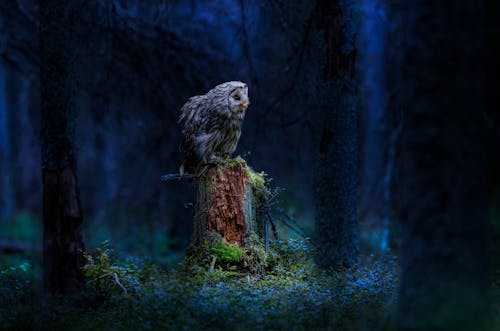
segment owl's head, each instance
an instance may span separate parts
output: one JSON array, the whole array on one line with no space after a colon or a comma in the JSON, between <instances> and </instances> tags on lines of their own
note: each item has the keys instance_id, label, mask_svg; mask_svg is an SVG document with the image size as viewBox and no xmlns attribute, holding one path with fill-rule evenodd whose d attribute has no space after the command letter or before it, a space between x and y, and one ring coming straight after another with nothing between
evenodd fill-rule
<instances>
[{"instance_id":1,"label":"owl's head","mask_svg":"<svg viewBox=\"0 0 500 331\"><path fill-rule=\"evenodd\" d=\"M248 88L246 84L242 82L236 81L231 81L219 85L214 89L217 90L224 91L224 94L227 100L226 100L231 117L236 118L243 119L245 112L248 107L250 103L248 95Z\"/></svg>"}]
</instances>

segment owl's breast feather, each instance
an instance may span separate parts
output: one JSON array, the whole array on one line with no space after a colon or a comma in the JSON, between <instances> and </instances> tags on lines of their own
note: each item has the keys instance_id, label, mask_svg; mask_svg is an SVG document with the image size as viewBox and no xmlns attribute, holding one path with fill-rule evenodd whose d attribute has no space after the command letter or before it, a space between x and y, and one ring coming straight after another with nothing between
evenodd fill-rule
<instances>
[{"instance_id":1,"label":"owl's breast feather","mask_svg":"<svg viewBox=\"0 0 500 331\"><path fill-rule=\"evenodd\" d=\"M232 117L234 118L231 118L228 124L228 127L236 131L236 130L240 130L241 126L242 126L243 118L238 118Z\"/></svg>"}]
</instances>

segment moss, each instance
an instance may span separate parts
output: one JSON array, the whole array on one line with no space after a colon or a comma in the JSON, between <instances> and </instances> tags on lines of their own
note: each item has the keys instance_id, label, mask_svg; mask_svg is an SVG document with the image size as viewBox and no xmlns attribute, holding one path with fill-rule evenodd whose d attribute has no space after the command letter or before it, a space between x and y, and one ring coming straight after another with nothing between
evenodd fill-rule
<instances>
[{"instance_id":1,"label":"moss","mask_svg":"<svg viewBox=\"0 0 500 331\"><path fill-rule=\"evenodd\" d=\"M211 247L210 251L212 255L216 257L218 261L222 261L230 263L238 263L242 260L243 254L243 250L237 246L222 242L215 242Z\"/></svg>"},{"instance_id":2,"label":"moss","mask_svg":"<svg viewBox=\"0 0 500 331\"><path fill-rule=\"evenodd\" d=\"M194 243L188 248L185 265L188 269L194 266L197 266L206 269L210 268L213 258L215 257L216 264L214 265L224 270L233 270L239 268L244 253L243 249L237 246L222 242L221 235L214 231L209 231L202 243Z\"/></svg>"},{"instance_id":3,"label":"moss","mask_svg":"<svg viewBox=\"0 0 500 331\"><path fill-rule=\"evenodd\" d=\"M200 244L190 246L187 253L185 271L193 270L195 271L200 267L204 270L208 270L213 267L221 272L230 272L234 274L245 274L264 275L269 271L274 269L279 259L274 251L265 252L264 244L262 240L255 231L251 231L246 239L245 246L241 248L221 241L220 235L215 232L210 232L205 240ZM215 264L211 265L213 262L215 256Z\"/></svg>"},{"instance_id":4,"label":"moss","mask_svg":"<svg viewBox=\"0 0 500 331\"><path fill-rule=\"evenodd\" d=\"M246 168L248 179L250 183L256 190L261 191L267 191L266 184L265 186L266 181L265 178L266 174L263 171L259 173L256 172L248 166Z\"/></svg>"},{"instance_id":5,"label":"moss","mask_svg":"<svg viewBox=\"0 0 500 331\"><path fill-rule=\"evenodd\" d=\"M246 161L242 158L239 156L237 157L232 159L228 159L227 158L226 163L228 167L233 167L239 164L241 164L247 167Z\"/></svg>"},{"instance_id":6,"label":"moss","mask_svg":"<svg viewBox=\"0 0 500 331\"><path fill-rule=\"evenodd\" d=\"M231 159L225 159L220 162L220 164L230 168L234 167L238 165L243 165L244 167L250 183L255 189L264 191L266 188L266 173L262 171L263 172L256 172L249 166L247 164L245 160L239 156Z\"/></svg>"}]
</instances>

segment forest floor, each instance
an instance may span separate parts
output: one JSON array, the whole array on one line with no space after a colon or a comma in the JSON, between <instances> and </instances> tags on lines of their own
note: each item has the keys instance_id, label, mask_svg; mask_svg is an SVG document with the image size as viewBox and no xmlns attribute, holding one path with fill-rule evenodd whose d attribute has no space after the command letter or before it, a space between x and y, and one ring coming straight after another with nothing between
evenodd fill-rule
<instances>
[{"instance_id":1,"label":"forest floor","mask_svg":"<svg viewBox=\"0 0 500 331\"><path fill-rule=\"evenodd\" d=\"M53 299L49 302L41 301L34 270L29 262L21 262L0 270L0 329L15 330L47 329L54 330L294 330L384 330L391 324L396 305L398 282L398 263L394 256L365 256L357 267L345 270L320 271L312 264L306 243L296 240L281 242L279 247L280 261L267 271L265 276L245 274L230 269L194 267L188 270L180 265L168 270L145 260L128 257L121 258L108 248L99 248L93 255L87 255L86 281L84 290L75 295Z\"/></svg>"}]
</instances>

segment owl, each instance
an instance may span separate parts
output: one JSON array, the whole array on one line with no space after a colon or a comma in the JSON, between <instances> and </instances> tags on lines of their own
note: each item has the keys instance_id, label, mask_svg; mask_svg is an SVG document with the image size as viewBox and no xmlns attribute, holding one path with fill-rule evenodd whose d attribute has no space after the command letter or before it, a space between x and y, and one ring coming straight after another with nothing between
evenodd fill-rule
<instances>
[{"instance_id":1,"label":"owl","mask_svg":"<svg viewBox=\"0 0 500 331\"><path fill-rule=\"evenodd\" d=\"M188 174L197 175L206 164L214 163L221 158L230 156L236 149L241 133L241 129L244 117L249 104L248 89L245 83L237 81L231 81L216 86L204 95L191 97L182 107L179 122L184 121L183 138L180 147L186 158L180 168L180 175Z\"/></svg>"}]
</instances>

